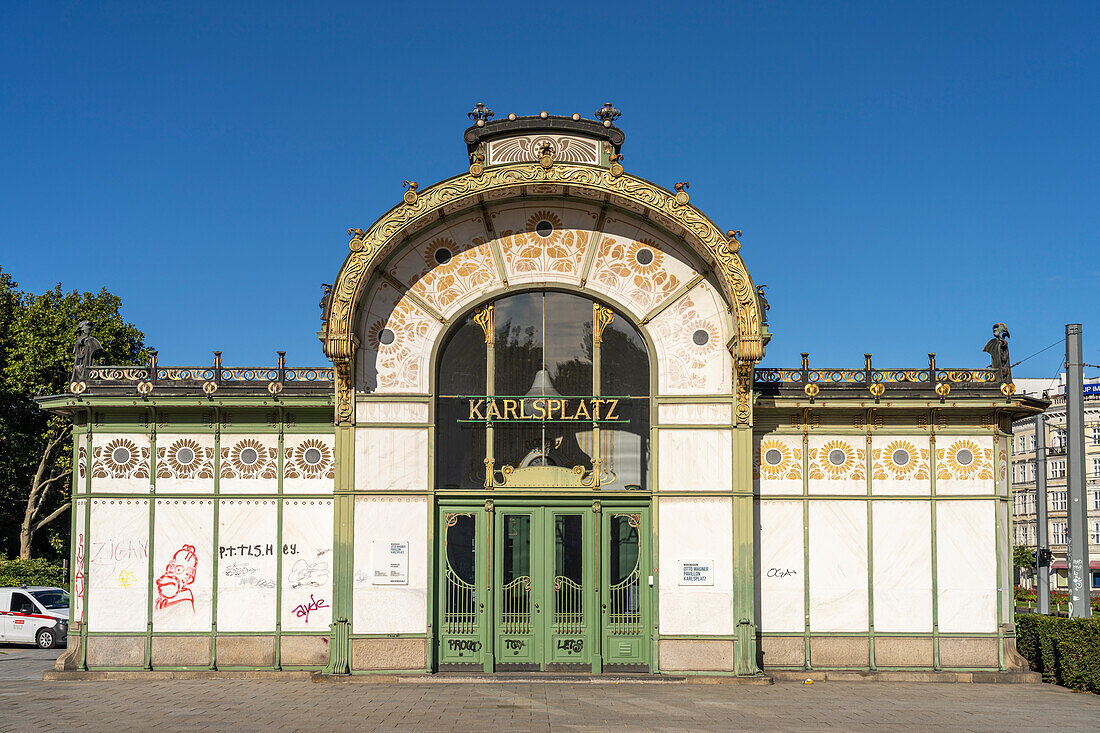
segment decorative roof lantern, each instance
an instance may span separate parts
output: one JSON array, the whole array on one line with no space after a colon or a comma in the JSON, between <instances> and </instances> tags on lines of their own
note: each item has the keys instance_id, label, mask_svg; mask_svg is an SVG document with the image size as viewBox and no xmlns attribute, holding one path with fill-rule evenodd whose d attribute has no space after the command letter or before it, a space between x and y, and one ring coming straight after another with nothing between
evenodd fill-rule
<instances>
[{"instance_id":1,"label":"decorative roof lantern","mask_svg":"<svg viewBox=\"0 0 1100 733\"><path fill-rule=\"evenodd\" d=\"M492 113L482 102L467 116L476 123L466 130L464 135L471 161L486 168L507 164L535 162L547 167L556 163L591 165L610 168L621 159L620 151L625 137L623 131L612 124L622 113L608 102L594 114L595 119L584 119L578 112L565 116L552 115L544 111L536 115L521 117L511 113L504 119L492 121Z\"/></svg>"}]
</instances>

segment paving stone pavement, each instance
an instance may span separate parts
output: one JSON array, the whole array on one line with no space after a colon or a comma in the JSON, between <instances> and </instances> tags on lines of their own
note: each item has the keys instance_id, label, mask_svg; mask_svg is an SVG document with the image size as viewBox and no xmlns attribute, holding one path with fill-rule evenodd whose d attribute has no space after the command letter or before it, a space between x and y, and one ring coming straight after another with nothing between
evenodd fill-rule
<instances>
[{"instance_id":1,"label":"paving stone pavement","mask_svg":"<svg viewBox=\"0 0 1100 733\"><path fill-rule=\"evenodd\" d=\"M1015 731L1038 730L1083 731L1100 729L1100 698L1047 685L926 684L838 682L760 686L625 683L608 685L528 683L478 684L318 684L302 681L211 680L72 682L42 682L41 675L58 652L0 646L0 731L223 731L334 731L338 730L419 731L591 731L880 730Z\"/></svg>"}]
</instances>

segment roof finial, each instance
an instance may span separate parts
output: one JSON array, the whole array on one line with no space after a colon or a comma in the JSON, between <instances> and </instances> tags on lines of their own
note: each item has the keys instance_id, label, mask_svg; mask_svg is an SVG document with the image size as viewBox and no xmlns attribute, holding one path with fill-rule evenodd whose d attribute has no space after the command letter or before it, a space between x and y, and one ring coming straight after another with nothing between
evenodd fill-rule
<instances>
[{"instance_id":1,"label":"roof finial","mask_svg":"<svg viewBox=\"0 0 1100 733\"><path fill-rule=\"evenodd\" d=\"M605 127L610 127L612 123L621 116L621 112L609 102L605 102L604 106L600 109L596 111L594 116L598 119L602 121Z\"/></svg>"},{"instance_id":2,"label":"roof finial","mask_svg":"<svg viewBox=\"0 0 1100 733\"><path fill-rule=\"evenodd\" d=\"M485 106L484 102L477 102L474 110L468 113L466 117L475 122L477 126L482 127L488 121L494 117L493 111Z\"/></svg>"}]
</instances>

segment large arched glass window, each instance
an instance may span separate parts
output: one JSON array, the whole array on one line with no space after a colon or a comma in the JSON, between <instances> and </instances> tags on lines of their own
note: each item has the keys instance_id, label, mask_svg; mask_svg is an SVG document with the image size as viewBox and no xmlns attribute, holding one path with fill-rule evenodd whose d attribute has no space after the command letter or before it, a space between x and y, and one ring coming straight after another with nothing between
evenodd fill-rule
<instances>
[{"instance_id":1,"label":"large arched glass window","mask_svg":"<svg viewBox=\"0 0 1100 733\"><path fill-rule=\"evenodd\" d=\"M438 406L436 421L437 486L441 488L479 488L487 486L535 486L576 485L615 489L643 489L648 487L649 387L649 359L643 338L627 319L604 305L574 294L535 290L506 297L480 307L453 328L442 349L437 370Z\"/></svg>"}]
</instances>

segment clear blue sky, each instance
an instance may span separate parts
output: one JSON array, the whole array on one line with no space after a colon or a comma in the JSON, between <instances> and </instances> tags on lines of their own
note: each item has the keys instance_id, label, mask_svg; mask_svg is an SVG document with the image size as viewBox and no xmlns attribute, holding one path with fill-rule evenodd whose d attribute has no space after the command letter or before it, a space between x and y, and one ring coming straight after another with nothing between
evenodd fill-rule
<instances>
[{"instance_id":1,"label":"clear blue sky","mask_svg":"<svg viewBox=\"0 0 1100 733\"><path fill-rule=\"evenodd\" d=\"M691 198L723 228L743 229L743 255L757 283L768 283L774 337L765 364L797 364L801 350L822 366L859 365L866 350L883 366L920 366L936 350L943 365L982 366L992 322L1008 322L1014 360L1059 340L1066 322L1085 323L1086 361L1100 364L1100 4L1080 3L554 3L189 3L7 3L0 20L0 262L26 290L107 288L123 297L126 316L144 330L165 364L209 363L211 349L222 349L227 364L267 365L282 348L293 365L323 363L317 339L319 282L332 282L347 251L347 228L367 226L400 198L403 178L433 183L468 167L461 135L474 102L483 100L498 114L590 114L607 99L621 109L627 170L666 186L689 179ZM1049 376L1064 355L1058 346L1017 368L1017 376Z\"/></svg>"}]
</instances>

